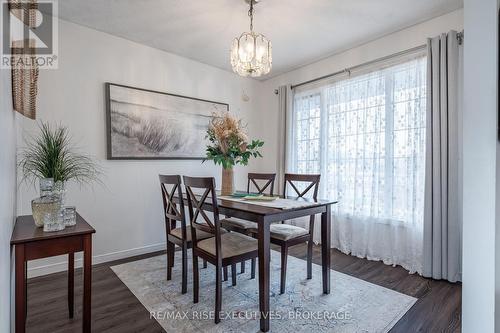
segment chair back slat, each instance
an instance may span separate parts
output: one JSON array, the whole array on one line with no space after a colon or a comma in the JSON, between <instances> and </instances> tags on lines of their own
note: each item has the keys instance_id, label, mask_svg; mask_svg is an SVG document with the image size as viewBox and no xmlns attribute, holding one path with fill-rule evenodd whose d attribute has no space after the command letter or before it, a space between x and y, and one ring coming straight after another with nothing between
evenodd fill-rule
<instances>
[{"instance_id":1,"label":"chair back slat","mask_svg":"<svg viewBox=\"0 0 500 333\"><path fill-rule=\"evenodd\" d=\"M159 175L160 186L161 188L164 213L167 234L170 234L171 230L177 228L177 221L181 222L182 239L186 239L186 233L185 212L182 194L181 183L181 179L180 175ZM178 203L174 203L174 197L177 196L179 201Z\"/></svg>"},{"instance_id":2,"label":"chair back slat","mask_svg":"<svg viewBox=\"0 0 500 333\"><path fill-rule=\"evenodd\" d=\"M206 189L199 200L196 196L192 191L191 187L186 185L186 191L188 194L188 203L191 199L191 204L194 209L193 214L191 218L191 222L195 224L195 228L202 223L198 222L198 217L201 215L203 219L210 228L215 230L215 226L210 219L206 214L202 208L202 207L206 200L211 189ZM212 234L214 231L212 230Z\"/></svg>"},{"instance_id":3,"label":"chair back slat","mask_svg":"<svg viewBox=\"0 0 500 333\"><path fill-rule=\"evenodd\" d=\"M216 251L216 255L221 258L221 242L220 237L221 233L221 229L219 221L219 213L217 200L217 196L215 190L215 179L212 177L193 177L183 176L184 184L186 189L192 234L192 240L193 248L197 247L197 243L196 230L199 230L210 233L215 235ZM204 207L209 204L212 207L213 220L209 218ZM194 193L193 189L205 190L201 196ZM198 216L201 216L203 221L198 221Z\"/></svg>"},{"instance_id":4,"label":"chair back slat","mask_svg":"<svg viewBox=\"0 0 500 333\"><path fill-rule=\"evenodd\" d=\"M285 180L283 193L286 195L287 184L289 184L296 193L298 197L303 197L313 188L313 199L317 199L318 190L319 186L320 178L321 174L295 174L285 173ZM309 183L307 187L302 191L297 188L296 184L297 182L304 183Z\"/></svg>"},{"instance_id":5,"label":"chair back slat","mask_svg":"<svg viewBox=\"0 0 500 333\"><path fill-rule=\"evenodd\" d=\"M248 173L247 192L248 193L250 193L250 184L252 183L255 188L259 194L264 194L264 193L268 187L269 189L269 195L272 196L274 191L274 185L276 174L274 173ZM265 181L268 180L263 185L258 183L257 180L261 180Z\"/></svg>"}]
</instances>

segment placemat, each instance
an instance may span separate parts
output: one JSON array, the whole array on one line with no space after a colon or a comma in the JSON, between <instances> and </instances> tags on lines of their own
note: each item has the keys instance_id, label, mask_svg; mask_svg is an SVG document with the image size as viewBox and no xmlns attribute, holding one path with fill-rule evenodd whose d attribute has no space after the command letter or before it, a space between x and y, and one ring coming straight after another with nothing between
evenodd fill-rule
<instances>
[{"instance_id":1,"label":"placemat","mask_svg":"<svg viewBox=\"0 0 500 333\"><path fill-rule=\"evenodd\" d=\"M248 204L263 206L281 209L292 209L308 207L317 205L317 203L305 201L299 198L297 199L288 199L278 198L273 201L269 201L247 200L242 198L238 198L229 196L219 196L219 199L245 203Z\"/></svg>"}]
</instances>

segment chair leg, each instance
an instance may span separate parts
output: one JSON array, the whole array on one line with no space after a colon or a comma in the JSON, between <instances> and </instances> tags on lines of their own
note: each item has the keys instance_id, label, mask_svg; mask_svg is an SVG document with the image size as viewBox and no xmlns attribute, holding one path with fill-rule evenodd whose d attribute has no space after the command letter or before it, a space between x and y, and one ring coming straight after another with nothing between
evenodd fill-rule
<instances>
[{"instance_id":1,"label":"chair leg","mask_svg":"<svg viewBox=\"0 0 500 333\"><path fill-rule=\"evenodd\" d=\"M246 267L246 261L242 261L244 262L241 262L241 269L240 273L242 274L245 273L245 267L246 269L245 265Z\"/></svg>"},{"instance_id":2,"label":"chair leg","mask_svg":"<svg viewBox=\"0 0 500 333\"><path fill-rule=\"evenodd\" d=\"M167 280L171 280L172 269L174 260L175 248L175 244L167 240Z\"/></svg>"},{"instance_id":3,"label":"chair leg","mask_svg":"<svg viewBox=\"0 0 500 333\"><path fill-rule=\"evenodd\" d=\"M231 283L233 287L236 285L236 264L231 264Z\"/></svg>"},{"instance_id":4,"label":"chair leg","mask_svg":"<svg viewBox=\"0 0 500 333\"><path fill-rule=\"evenodd\" d=\"M311 279L312 277L312 258L313 246L314 224L314 220L315 216L313 214L310 218L309 231L309 236L307 254L307 279Z\"/></svg>"},{"instance_id":5,"label":"chair leg","mask_svg":"<svg viewBox=\"0 0 500 333\"><path fill-rule=\"evenodd\" d=\"M188 268L187 261L187 244L188 243L184 242L182 248L182 286L181 293L183 294L187 293L187 272Z\"/></svg>"},{"instance_id":6,"label":"chair leg","mask_svg":"<svg viewBox=\"0 0 500 333\"><path fill-rule=\"evenodd\" d=\"M286 279L287 261L288 251L288 247L282 244L281 249L281 275L280 290L280 294L284 294L285 293L286 283Z\"/></svg>"},{"instance_id":7,"label":"chair leg","mask_svg":"<svg viewBox=\"0 0 500 333\"><path fill-rule=\"evenodd\" d=\"M227 266L224 266L223 269L224 278L223 281L227 281L228 279L228 271Z\"/></svg>"},{"instance_id":8,"label":"chair leg","mask_svg":"<svg viewBox=\"0 0 500 333\"><path fill-rule=\"evenodd\" d=\"M216 282L215 313L215 322L217 325L220 321L221 302L222 294L222 290L221 271L221 267L218 263L216 266ZM224 267L225 268L228 266ZM226 271L227 273L227 268Z\"/></svg>"},{"instance_id":9,"label":"chair leg","mask_svg":"<svg viewBox=\"0 0 500 333\"><path fill-rule=\"evenodd\" d=\"M207 262L204 258L203 260L203 268L206 269L207 267Z\"/></svg>"},{"instance_id":10,"label":"chair leg","mask_svg":"<svg viewBox=\"0 0 500 333\"><path fill-rule=\"evenodd\" d=\"M312 257L313 243L310 239L308 242L307 259L307 279L312 279Z\"/></svg>"},{"instance_id":11,"label":"chair leg","mask_svg":"<svg viewBox=\"0 0 500 333\"><path fill-rule=\"evenodd\" d=\"M251 260L251 279L254 279L255 278L256 266L256 260L257 259L253 258Z\"/></svg>"},{"instance_id":12,"label":"chair leg","mask_svg":"<svg viewBox=\"0 0 500 333\"><path fill-rule=\"evenodd\" d=\"M195 255L193 250L193 257L192 255L193 263L193 301L194 303L198 303L199 299L199 275L198 260L198 256Z\"/></svg>"}]
</instances>

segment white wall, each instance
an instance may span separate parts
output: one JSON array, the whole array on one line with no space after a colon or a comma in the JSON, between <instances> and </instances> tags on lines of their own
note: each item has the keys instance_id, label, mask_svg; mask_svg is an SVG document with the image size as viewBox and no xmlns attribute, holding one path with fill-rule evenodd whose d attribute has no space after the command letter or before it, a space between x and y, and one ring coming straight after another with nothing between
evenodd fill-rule
<instances>
[{"instance_id":1,"label":"white wall","mask_svg":"<svg viewBox=\"0 0 500 333\"><path fill-rule=\"evenodd\" d=\"M264 170L271 170L276 168L278 117L278 98L273 92L278 86L286 84L295 84L319 77L329 73L333 73L346 68L415 47L426 43L426 38L435 36L453 29L459 31L463 29L463 10L458 10L447 14L411 27L370 42L314 63L265 81L260 87L259 93L261 104L258 108L266 122L262 123L262 138L267 142L272 143L264 146L264 162L258 165Z\"/></svg>"},{"instance_id":2,"label":"white wall","mask_svg":"<svg viewBox=\"0 0 500 333\"><path fill-rule=\"evenodd\" d=\"M190 161L105 161L105 113L104 82L111 82L228 103L231 111L243 117L249 124L250 137L254 137L260 123L254 118L257 81L240 77L232 73L64 21L59 22L59 69L40 71L38 119L62 124L68 127L75 140L82 149L95 157L105 169L104 187L96 186L92 189L69 186L68 202L76 205L78 210L97 230L94 239L94 263L165 248L164 221L162 215L161 195L158 180L158 173L209 176L215 176L220 181L220 167L215 167L212 162ZM58 257L29 264L30 276L65 269L64 258ZM18 214L30 214L30 200L38 195L31 186L21 186L18 197ZM19 124L18 139L22 148L23 136L37 128L35 121L24 120ZM248 169L255 168L259 161L251 160L249 168L236 168L237 187L242 188ZM243 89L252 99L248 102L243 102L241 96Z\"/></svg>"},{"instance_id":3,"label":"white wall","mask_svg":"<svg viewBox=\"0 0 500 333\"><path fill-rule=\"evenodd\" d=\"M498 83L497 48L498 16L497 0L466 0L464 6L464 24L465 30L464 53L464 105L463 128L463 188L463 278L462 301L462 324L463 332L493 332L495 324L494 316L495 310L495 227L496 186L497 124L497 103Z\"/></svg>"},{"instance_id":4,"label":"white wall","mask_svg":"<svg viewBox=\"0 0 500 333\"><path fill-rule=\"evenodd\" d=\"M16 118L12 106L10 70L0 70L0 141L1 145L0 152L0 332L9 332L11 319L11 303L10 299L11 291L11 269L13 266L12 255L10 249L10 240L15 217L16 194Z\"/></svg>"}]
</instances>

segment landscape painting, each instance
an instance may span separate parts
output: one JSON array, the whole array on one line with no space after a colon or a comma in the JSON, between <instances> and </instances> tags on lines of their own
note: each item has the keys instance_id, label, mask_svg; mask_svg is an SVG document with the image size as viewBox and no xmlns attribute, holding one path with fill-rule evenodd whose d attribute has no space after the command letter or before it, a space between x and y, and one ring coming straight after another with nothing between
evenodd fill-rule
<instances>
[{"instance_id":1,"label":"landscape painting","mask_svg":"<svg viewBox=\"0 0 500 333\"><path fill-rule=\"evenodd\" d=\"M107 123L107 159L204 159L207 142L205 136L211 116L215 112L228 111L228 104L221 103L125 86L110 83L106 83Z\"/></svg>"}]
</instances>

